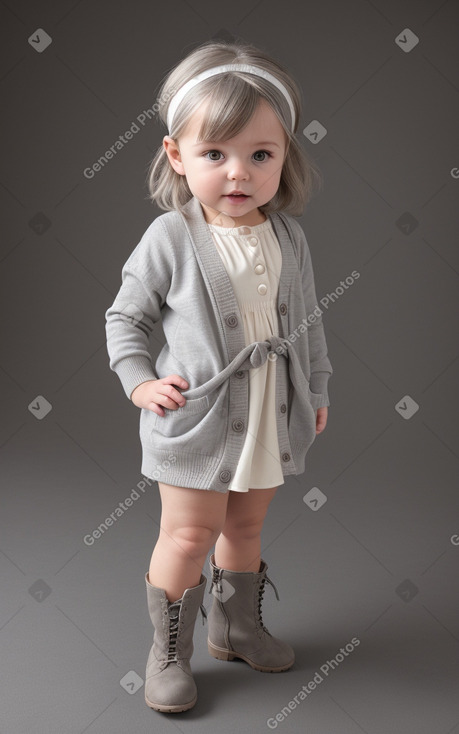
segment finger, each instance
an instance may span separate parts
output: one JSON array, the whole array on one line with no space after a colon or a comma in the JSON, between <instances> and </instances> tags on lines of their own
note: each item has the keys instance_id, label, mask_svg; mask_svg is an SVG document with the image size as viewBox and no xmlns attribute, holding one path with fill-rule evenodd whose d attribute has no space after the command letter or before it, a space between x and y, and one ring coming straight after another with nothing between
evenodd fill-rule
<instances>
[{"instance_id":1,"label":"finger","mask_svg":"<svg viewBox=\"0 0 459 734\"><path fill-rule=\"evenodd\" d=\"M186 399L181 395L180 389L186 389L179 384L177 387L178 382L189 384L177 375L173 375L168 377L171 379L162 383L164 388L167 384L169 387L169 389L162 390L161 393L163 395L171 401L174 401L166 406L174 410L185 405Z\"/></svg>"},{"instance_id":2,"label":"finger","mask_svg":"<svg viewBox=\"0 0 459 734\"><path fill-rule=\"evenodd\" d=\"M317 412L316 417L316 433L320 433L322 430L322 417L320 413L321 412Z\"/></svg>"},{"instance_id":3,"label":"finger","mask_svg":"<svg viewBox=\"0 0 459 734\"><path fill-rule=\"evenodd\" d=\"M188 382L183 378L179 375L175 374L163 378L163 384L171 384L176 385L182 389L186 389L188 386Z\"/></svg>"},{"instance_id":4,"label":"finger","mask_svg":"<svg viewBox=\"0 0 459 734\"><path fill-rule=\"evenodd\" d=\"M317 433L321 433L324 429L326 424L326 419L322 416L318 416L316 427L316 431Z\"/></svg>"},{"instance_id":5,"label":"finger","mask_svg":"<svg viewBox=\"0 0 459 734\"><path fill-rule=\"evenodd\" d=\"M156 398L156 403L159 408L163 410L163 415L165 409L170 410L174 410L178 408L176 401L172 397L167 394L157 393Z\"/></svg>"},{"instance_id":6,"label":"finger","mask_svg":"<svg viewBox=\"0 0 459 734\"><path fill-rule=\"evenodd\" d=\"M164 409L158 404L154 402L151 402L151 403L147 405L147 409L161 417L164 417L165 413Z\"/></svg>"},{"instance_id":7,"label":"finger","mask_svg":"<svg viewBox=\"0 0 459 734\"><path fill-rule=\"evenodd\" d=\"M178 390L171 386L169 386L169 390L166 385L165 391L161 391L159 394L162 399L160 403L169 409L175 410L184 405L186 401L185 399Z\"/></svg>"}]
</instances>

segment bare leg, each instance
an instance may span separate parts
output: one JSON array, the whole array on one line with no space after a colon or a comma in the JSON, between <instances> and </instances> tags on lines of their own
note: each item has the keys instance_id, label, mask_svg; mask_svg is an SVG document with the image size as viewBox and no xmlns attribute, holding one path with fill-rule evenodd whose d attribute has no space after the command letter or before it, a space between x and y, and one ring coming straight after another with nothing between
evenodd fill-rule
<instances>
[{"instance_id":1,"label":"bare leg","mask_svg":"<svg viewBox=\"0 0 459 734\"><path fill-rule=\"evenodd\" d=\"M181 598L186 588L191 588L199 584L203 567L207 554L214 544L224 524L228 499L230 492L223 493L212 490L207 490L177 487L158 482L162 504L161 526L159 536L151 558L149 570L149 580L152 585L164 589L170 602Z\"/></svg>"},{"instance_id":2,"label":"bare leg","mask_svg":"<svg viewBox=\"0 0 459 734\"><path fill-rule=\"evenodd\" d=\"M228 491L230 495L228 501L225 524L215 546L215 562L217 566L228 570L244 572L258 572L260 568L261 552L261 532L268 507L275 494L277 487L264 489L251 489L246 493Z\"/></svg>"}]
</instances>

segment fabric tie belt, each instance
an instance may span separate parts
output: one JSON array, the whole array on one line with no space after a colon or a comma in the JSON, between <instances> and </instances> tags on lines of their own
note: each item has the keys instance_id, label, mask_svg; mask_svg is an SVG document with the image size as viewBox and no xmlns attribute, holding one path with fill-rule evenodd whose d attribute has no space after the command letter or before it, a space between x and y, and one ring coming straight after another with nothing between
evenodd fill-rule
<instances>
[{"instance_id":1,"label":"fabric tie belt","mask_svg":"<svg viewBox=\"0 0 459 734\"><path fill-rule=\"evenodd\" d=\"M238 370L247 370L260 367L266 362L271 351L277 355L282 355L288 360L290 377L300 401L306 401L310 406L309 391L309 384L305 376L295 349L288 350L286 346L286 340L278 336L274 335L263 341L257 341L245 346L233 360L220 372L205 383L197 387L181 392L186 399L197 399L209 394L213 391Z\"/></svg>"}]
</instances>

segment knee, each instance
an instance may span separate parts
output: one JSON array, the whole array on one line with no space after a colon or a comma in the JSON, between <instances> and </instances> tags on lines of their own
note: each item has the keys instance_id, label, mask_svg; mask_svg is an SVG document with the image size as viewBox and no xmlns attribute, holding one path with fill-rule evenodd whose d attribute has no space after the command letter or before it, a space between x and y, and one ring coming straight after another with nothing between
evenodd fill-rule
<instances>
[{"instance_id":1,"label":"knee","mask_svg":"<svg viewBox=\"0 0 459 734\"><path fill-rule=\"evenodd\" d=\"M221 531L204 525L194 526L185 526L177 528L170 534L170 539L174 546L174 551L196 559L200 559L207 554L209 550L215 543Z\"/></svg>"},{"instance_id":2,"label":"knee","mask_svg":"<svg viewBox=\"0 0 459 734\"><path fill-rule=\"evenodd\" d=\"M257 538L261 533L265 515L261 516L243 517L238 516L234 517L228 516L223 529L223 535L229 538L237 538L247 540L251 540Z\"/></svg>"}]
</instances>

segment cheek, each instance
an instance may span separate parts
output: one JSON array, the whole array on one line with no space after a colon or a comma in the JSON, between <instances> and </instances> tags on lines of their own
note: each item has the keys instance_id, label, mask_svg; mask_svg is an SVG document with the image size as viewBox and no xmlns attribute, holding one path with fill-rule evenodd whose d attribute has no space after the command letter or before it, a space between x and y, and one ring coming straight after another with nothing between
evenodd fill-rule
<instances>
[{"instance_id":1,"label":"cheek","mask_svg":"<svg viewBox=\"0 0 459 734\"><path fill-rule=\"evenodd\" d=\"M192 175L200 178L203 182L208 179L212 177L212 170L206 165L204 161L196 161L192 166Z\"/></svg>"},{"instance_id":2,"label":"cheek","mask_svg":"<svg viewBox=\"0 0 459 734\"><path fill-rule=\"evenodd\" d=\"M277 186L279 184L282 172L282 164L278 162L277 162L273 165L272 172L272 180L276 182Z\"/></svg>"},{"instance_id":3,"label":"cheek","mask_svg":"<svg viewBox=\"0 0 459 734\"><path fill-rule=\"evenodd\" d=\"M265 184L266 188L270 188L278 186L279 181L281 172L277 164L273 164L275 165L270 166L268 170L266 170L264 176L266 180Z\"/></svg>"}]
</instances>

